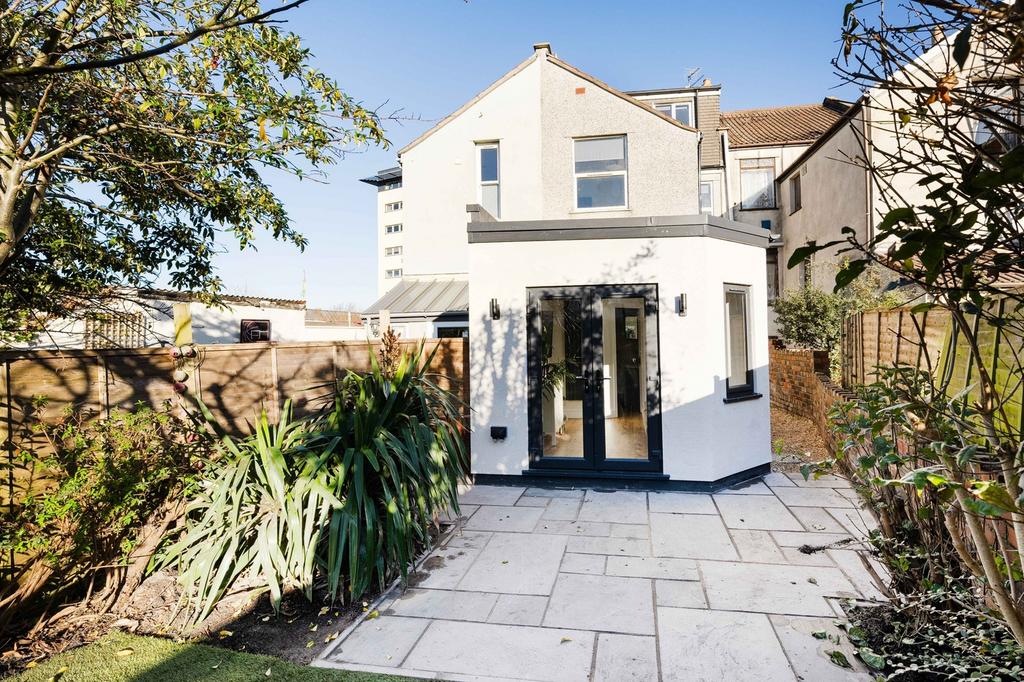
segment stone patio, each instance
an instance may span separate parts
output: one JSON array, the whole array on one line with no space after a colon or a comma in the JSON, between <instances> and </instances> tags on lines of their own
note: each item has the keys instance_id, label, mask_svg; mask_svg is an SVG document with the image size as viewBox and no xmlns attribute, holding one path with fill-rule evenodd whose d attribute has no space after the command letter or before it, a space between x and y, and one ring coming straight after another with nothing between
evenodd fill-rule
<instances>
[{"instance_id":1,"label":"stone patio","mask_svg":"<svg viewBox=\"0 0 1024 682\"><path fill-rule=\"evenodd\" d=\"M713 494L476 486L462 493L461 529L428 558L408 589L385 595L374 609L381 615L356 623L313 665L445 680L619 681L634 680L852 680L870 679L862 667L850 672L831 664L826 653L839 648L857 666L851 645L820 638L823 631L838 636L839 600L881 598L855 550L871 522L844 481L833 478L805 481L800 476L771 473L761 481ZM799 551L803 545L828 547L809 554Z\"/></svg>"}]
</instances>

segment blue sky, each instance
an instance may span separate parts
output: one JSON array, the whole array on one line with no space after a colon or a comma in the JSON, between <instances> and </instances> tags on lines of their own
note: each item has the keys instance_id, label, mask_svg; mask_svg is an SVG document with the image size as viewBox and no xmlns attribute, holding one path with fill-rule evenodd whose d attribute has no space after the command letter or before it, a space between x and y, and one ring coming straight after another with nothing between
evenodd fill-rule
<instances>
[{"instance_id":1,"label":"blue sky","mask_svg":"<svg viewBox=\"0 0 1024 682\"><path fill-rule=\"evenodd\" d=\"M400 112L407 119L385 125L392 147L353 154L329 169L326 184L275 176L270 179L295 224L311 242L304 253L264 236L257 241L258 251L242 251L227 242L216 262L227 292L300 298L304 275L310 307L363 306L376 299L375 189L357 180L394 164L397 150L529 55L533 42L550 42L557 56L622 90L665 87L682 84L694 66L723 87L723 110L819 101L824 95L855 97L849 89L837 89L830 61L836 53L844 0L805 0L684 2L528 0L390 0L383 2L312 1L287 15L288 26L314 54L314 64L337 80L347 92L368 107Z\"/></svg>"}]
</instances>

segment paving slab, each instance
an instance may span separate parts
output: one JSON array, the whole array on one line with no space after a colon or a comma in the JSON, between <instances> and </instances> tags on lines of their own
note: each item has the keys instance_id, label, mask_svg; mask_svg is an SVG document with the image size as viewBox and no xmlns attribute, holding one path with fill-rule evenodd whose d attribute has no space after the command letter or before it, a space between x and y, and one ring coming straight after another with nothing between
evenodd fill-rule
<instances>
[{"instance_id":1,"label":"paving slab","mask_svg":"<svg viewBox=\"0 0 1024 682\"><path fill-rule=\"evenodd\" d=\"M825 510L846 529L846 531L857 537L865 537L871 531L877 529L878 525L877 522L870 512L859 508L832 508Z\"/></svg>"},{"instance_id":2,"label":"paving slab","mask_svg":"<svg viewBox=\"0 0 1024 682\"><path fill-rule=\"evenodd\" d=\"M772 491L763 483L755 479L755 480L739 484L716 492L716 494L747 495L771 495Z\"/></svg>"},{"instance_id":3,"label":"paving slab","mask_svg":"<svg viewBox=\"0 0 1024 682\"><path fill-rule=\"evenodd\" d=\"M811 532L847 533L848 529L844 526L824 508L808 507L793 507L788 509L801 523L806 531Z\"/></svg>"},{"instance_id":4,"label":"paving slab","mask_svg":"<svg viewBox=\"0 0 1024 682\"><path fill-rule=\"evenodd\" d=\"M547 604L547 597L541 596L503 594L498 596L497 601L487 620L492 623L540 626Z\"/></svg>"},{"instance_id":5,"label":"paving slab","mask_svg":"<svg viewBox=\"0 0 1024 682\"><path fill-rule=\"evenodd\" d=\"M702 584L698 582L689 581L663 580L655 580L656 605L661 606L685 608L707 608L707 603Z\"/></svg>"},{"instance_id":6,"label":"paving slab","mask_svg":"<svg viewBox=\"0 0 1024 682\"><path fill-rule=\"evenodd\" d=\"M399 666L432 621L425 619L383 615L371 621L366 621L358 627L339 645L330 653L329 660L338 663L352 663L385 666Z\"/></svg>"},{"instance_id":7,"label":"paving slab","mask_svg":"<svg viewBox=\"0 0 1024 682\"><path fill-rule=\"evenodd\" d=\"M786 563L796 566L836 566L827 551L821 551L813 552L809 554L802 552L798 547L781 547Z\"/></svg>"},{"instance_id":8,"label":"paving slab","mask_svg":"<svg viewBox=\"0 0 1024 682\"><path fill-rule=\"evenodd\" d=\"M654 637L649 637L604 633L599 633L597 641L597 650L594 667L593 682L646 682L658 679L656 641Z\"/></svg>"},{"instance_id":9,"label":"paving slab","mask_svg":"<svg viewBox=\"0 0 1024 682\"><path fill-rule=\"evenodd\" d=\"M740 529L733 529L729 531L743 561L763 563L786 563L785 557L781 550L772 538L771 534L767 531Z\"/></svg>"},{"instance_id":10,"label":"paving slab","mask_svg":"<svg viewBox=\"0 0 1024 682\"><path fill-rule=\"evenodd\" d=\"M655 634L652 586L649 579L562 573L558 577L547 608L543 623L545 627L557 627L587 630L651 635Z\"/></svg>"},{"instance_id":11,"label":"paving slab","mask_svg":"<svg viewBox=\"0 0 1024 682\"><path fill-rule=\"evenodd\" d=\"M848 498L831 488L796 487L780 487L773 489L774 494L787 506L822 507L847 508L855 506Z\"/></svg>"},{"instance_id":12,"label":"paving slab","mask_svg":"<svg viewBox=\"0 0 1024 682\"><path fill-rule=\"evenodd\" d=\"M523 495L528 496L532 496L554 498L577 498L582 499L585 493L585 489L537 488L527 488Z\"/></svg>"},{"instance_id":13,"label":"paving slab","mask_svg":"<svg viewBox=\"0 0 1024 682\"><path fill-rule=\"evenodd\" d=\"M541 517L547 520L555 520L572 521L577 520L582 500L577 498L551 498Z\"/></svg>"},{"instance_id":14,"label":"paving slab","mask_svg":"<svg viewBox=\"0 0 1024 682\"><path fill-rule=\"evenodd\" d=\"M776 472L771 472L762 477L762 481L771 488L778 487L792 487L797 484L786 475L787 474Z\"/></svg>"},{"instance_id":15,"label":"paving slab","mask_svg":"<svg viewBox=\"0 0 1024 682\"><path fill-rule=\"evenodd\" d=\"M450 545L446 548L436 550L429 555L413 578L417 587L435 589L453 589L461 580L483 550L483 544L475 546L454 546Z\"/></svg>"},{"instance_id":16,"label":"paving slab","mask_svg":"<svg viewBox=\"0 0 1024 682\"><path fill-rule=\"evenodd\" d=\"M816 478L812 474L806 481L802 474L798 472L788 474L788 477L799 487L831 488L836 489L849 489L852 487L850 481L834 475L822 475Z\"/></svg>"},{"instance_id":17,"label":"paving slab","mask_svg":"<svg viewBox=\"0 0 1024 682\"><path fill-rule=\"evenodd\" d=\"M843 571L865 599L880 600L885 598L874 578L864 565L859 552L853 549L843 549L841 550L828 550L828 554ZM874 557L868 556L868 561L882 580L886 580L887 574L886 570Z\"/></svg>"},{"instance_id":18,"label":"paving slab","mask_svg":"<svg viewBox=\"0 0 1024 682\"><path fill-rule=\"evenodd\" d=\"M837 567L812 567L729 562L703 561L699 563L710 609L817 616L830 616L834 613L824 597L856 595L854 587Z\"/></svg>"},{"instance_id":19,"label":"paving slab","mask_svg":"<svg viewBox=\"0 0 1024 682\"><path fill-rule=\"evenodd\" d=\"M696 560L690 559L617 556L608 556L605 575L632 577L657 578L676 580L697 581L699 578Z\"/></svg>"},{"instance_id":20,"label":"paving slab","mask_svg":"<svg viewBox=\"0 0 1024 682\"><path fill-rule=\"evenodd\" d=\"M459 493L460 504L486 505L499 505L512 506L526 490L522 487L477 485L469 488Z\"/></svg>"},{"instance_id":21,"label":"paving slab","mask_svg":"<svg viewBox=\"0 0 1024 682\"><path fill-rule=\"evenodd\" d=\"M722 521L717 515L661 514L651 513L652 544L654 556L662 557L735 560L740 559Z\"/></svg>"},{"instance_id":22,"label":"paving slab","mask_svg":"<svg viewBox=\"0 0 1024 682\"><path fill-rule=\"evenodd\" d=\"M584 498L579 517L580 520L638 524L647 522L647 494L643 492L625 491L611 491L607 492L588 490Z\"/></svg>"},{"instance_id":23,"label":"paving slab","mask_svg":"<svg viewBox=\"0 0 1024 682\"><path fill-rule=\"evenodd\" d=\"M768 619L764 614L720 612L705 610L657 607L662 677L663 682L688 682L756 679L760 682L793 682L796 678Z\"/></svg>"},{"instance_id":24,"label":"paving slab","mask_svg":"<svg viewBox=\"0 0 1024 682\"><path fill-rule=\"evenodd\" d=\"M448 548L458 547L463 548L481 548L487 543L494 533L487 531L468 531L460 529L450 537L445 545Z\"/></svg>"},{"instance_id":25,"label":"paving slab","mask_svg":"<svg viewBox=\"0 0 1024 682\"><path fill-rule=\"evenodd\" d=\"M851 536L845 533L830 533L808 532L774 531L772 535L776 542L782 547L800 547L806 545L816 547L832 545L832 544L852 540Z\"/></svg>"},{"instance_id":26,"label":"paving slab","mask_svg":"<svg viewBox=\"0 0 1024 682\"><path fill-rule=\"evenodd\" d=\"M426 618L443 618L451 620L486 621L499 596L487 593L415 588L407 590L392 602L388 610L392 615Z\"/></svg>"},{"instance_id":27,"label":"paving slab","mask_svg":"<svg viewBox=\"0 0 1024 682\"><path fill-rule=\"evenodd\" d=\"M718 514L711 495L705 494L668 492L664 493L650 492L648 496L649 502L649 511L653 513L705 514Z\"/></svg>"},{"instance_id":28,"label":"paving slab","mask_svg":"<svg viewBox=\"0 0 1024 682\"><path fill-rule=\"evenodd\" d=\"M644 524L618 524L614 523L610 525L610 535L613 537L622 537L648 539L650 535L649 525Z\"/></svg>"},{"instance_id":29,"label":"paving slab","mask_svg":"<svg viewBox=\"0 0 1024 682\"><path fill-rule=\"evenodd\" d=\"M804 530L803 526L775 496L752 495L715 495L714 500L727 527L760 530L779 530L800 531Z\"/></svg>"},{"instance_id":30,"label":"paving slab","mask_svg":"<svg viewBox=\"0 0 1024 682\"><path fill-rule=\"evenodd\" d=\"M650 542L646 540L633 538L615 538L568 536L567 551L575 553L633 556L650 556Z\"/></svg>"},{"instance_id":31,"label":"paving slab","mask_svg":"<svg viewBox=\"0 0 1024 682\"><path fill-rule=\"evenodd\" d=\"M570 535L602 537L608 537L610 533L610 524L603 522L567 521L541 519L534 528L535 533Z\"/></svg>"},{"instance_id":32,"label":"paving slab","mask_svg":"<svg viewBox=\"0 0 1024 682\"><path fill-rule=\"evenodd\" d=\"M473 516L464 525L465 530L515 532L527 532L532 530L540 518L544 510L539 508L508 506L481 506Z\"/></svg>"},{"instance_id":33,"label":"paving slab","mask_svg":"<svg viewBox=\"0 0 1024 682\"><path fill-rule=\"evenodd\" d=\"M568 538L564 536L511 533L496 533L483 550L458 584L458 589L462 590L512 594L525 594L548 595L554 583L566 544L567 539L579 540L585 538Z\"/></svg>"},{"instance_id":34,"label":"paving slab","mask_svg":"<svg viewBox=\"0 0 1024 682\"><path fill-rule=\"evenodd\" d=\"M515 502L515 506L524 507L546 507L551 499L551 498L544 497L528 496L524 495Z\"/></svg>"},{"instance_id":35,"label":"paving slab","mask_svg":"<svg viewBox=\"0 0 1024 682\"><path fill-rule=\"evenodd\" d=\"M811 681L826 680L833 682L862 682L872 679L863 663L857 658L855 649L846 636L834 623L835 618L822 618L773 615L769 618L796 673L803 680ZM853 666L854 670L845 670L835 665L830 661L828 651L841 650ZM822 633L838 639L840 643L836 644L834 640L816 638L813 633Z\"/></svg>"},{"instance_id":36,"label":"paving slab","mask_svg":"<svg viewBox=\"0 0 1024 682\"><path fill-rule=\"evenodd\" d=\"M439 518L441 522L453 523L460 519L468 519L478 509L478 505L469 505L460 503L460 510L458 514L454 514L454 510L449 509L439 514Z\"/></svg>"},{"instance_id":37,"label":"paving slab","mask_svg":"<svg viewBox=\"0 0 1024 682\"><path fill-rule=\"evenodd\" d=\"M567 552L564 556L561 565L560 572L569 573L604 574L605 565L608 557L597 554L576 554Z\"/></svg>"},{"instance_id":38,"label":"paving slab","mask_svg":"<svg viewBox=\"0 0 1024 682\"><path fill-rule=\"evenodd\" d=\"M442 673L472 675L486 674L495 677L553 682L571 681L586 682L590 674L595 638L593 633L573 630L448 621L434 621L429 626L403 664L404 668Z\"/></svg>"}]
</instances>

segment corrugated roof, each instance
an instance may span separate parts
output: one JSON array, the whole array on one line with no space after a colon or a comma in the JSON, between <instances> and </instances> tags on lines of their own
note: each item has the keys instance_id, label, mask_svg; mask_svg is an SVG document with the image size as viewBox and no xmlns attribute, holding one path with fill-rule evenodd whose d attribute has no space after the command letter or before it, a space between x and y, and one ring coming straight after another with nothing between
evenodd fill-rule
<instances>
[{"instance_id":1,"label":"corrugated roof","mask_svg":"<svg viewBox=\"0 0 1024 682\"><path fill-rule=\"evenodd\" d=\"M379 314L380 310L388 310L392 315L415 314L441 314L455 312L468 312L468 284L467 280L451 279L403 279L364 312L369 315Z\"/></svg>"},{"instance_id":2,"label":"corrugated roof","mask_svg":"<svg viewBox=\"0 0 1024 682\"><path fill-rule=\"evenodd\" d=\"M305 299L287 299L248 295L221 294L219 299L228 304L234 304L258 307L274 307L294 309L304 309L306 305ZM187 292L163 289L139 289L135 292L139 297L152 300L166 300L182 302L189 302L197 300L195 296L191 295Z\"/></svg>"},{"instance_id":3,"label":"corrugated roof","mask_svg":"<svg viewBox=\"0 0 1024 682\"><path fill-rule=\"evenodd\" d=\"M361 182L377 186L394 182L402 178L402 169L399 165L391 168L380 170L375 175L365 178L360 179Z\"/></svg>"},{"instance_id":4,"label":"corrugated roof","mask_svg":"<svg viewBox=\"0 0 1024 682\"><path fill-rule=\"evenodd\" d=\"M722 112L721 125L728 128L730 147L736 148L813 142L830 129L842 116L849 105L827 97L822 103Z\"/></svg>"}]
</instances>

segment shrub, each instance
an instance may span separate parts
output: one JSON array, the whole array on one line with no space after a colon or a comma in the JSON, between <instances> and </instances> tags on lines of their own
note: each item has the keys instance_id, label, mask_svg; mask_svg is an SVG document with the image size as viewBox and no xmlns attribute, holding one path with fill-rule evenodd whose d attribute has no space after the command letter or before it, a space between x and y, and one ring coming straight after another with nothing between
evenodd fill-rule
<instances>
[{"instance_id":1,"label":"shrub","mask_svg":"<svg viewBox=\"0 0 1024 682\"><path fill-rule=\"evenodd\" d=\"M254 436L240 440L224 437L223 446L226 456L203 484L203 492L191 503L188 528L163 556L162 565L178 565L195 622L204 618L236 578L245 573L256 576L270 593L272 604L277 609L284 589L300 589L311 599L314 580L324 579L330 599L354 599L406 572L417 551L429 542L430 527L438 514L457 507L457 486L467 469L458 397L438 387L427 372L430 362L421 345L414 353L398 353L388 372L371 356L372 370L364 376L350 372L335 385L332 399L317 415L293 422L287 409L276 428L261 417Z\"/></svg>"},{"instance_id":2,"label":"shrub","mask_svg":"<svg viewBox=\"0 0 1024 682\"><path fill-rule=\"evenodd\" d=\"M23 452L25 463L33 469L33 479L52 482L28 491L23 502L4 512L0 526L0 550L25 557L0 602L0 620L7 622L15 615L23 618L47 606L38 598L45 595L50 604L68 596L95 572L107 578L98 582L112 601L128 579L134 589L159 538L141 532L148 526L162 527L174 519L177 500L187 493L204 458L205 444L197 439L190 424L175 416L168 406L156 411L140 403L133 411L113 410L107 419L89 421L90 415L69 408L55 424L36 422L32 427L50 447L51 454L39 460L37 452Z\"/></svg>"}]
</instances>

